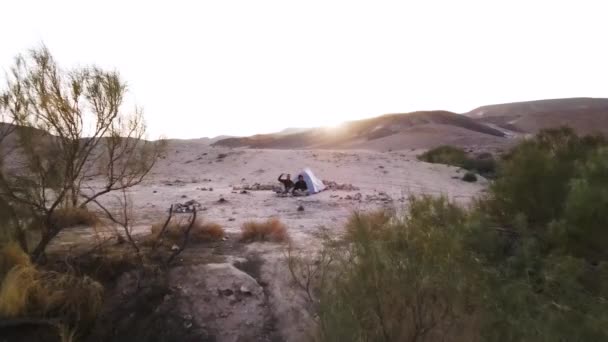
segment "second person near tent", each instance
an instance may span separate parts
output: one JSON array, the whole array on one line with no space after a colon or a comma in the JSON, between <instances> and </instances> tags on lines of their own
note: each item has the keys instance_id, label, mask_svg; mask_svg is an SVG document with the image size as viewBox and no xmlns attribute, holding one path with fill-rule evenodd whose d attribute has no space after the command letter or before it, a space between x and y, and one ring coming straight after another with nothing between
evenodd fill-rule
<instances>
[{"instance_id":1,"label":"second person near tent","mask_svg":"<svg viewBox=\"0 0 608 342\"><path fill-rule=\"evenodd\" d=\"M292 191L293 196L304 196L308 195L308 187L303 175L299 175L298 178L297 182L296 182Z\"/></svg>"}]
</instances>

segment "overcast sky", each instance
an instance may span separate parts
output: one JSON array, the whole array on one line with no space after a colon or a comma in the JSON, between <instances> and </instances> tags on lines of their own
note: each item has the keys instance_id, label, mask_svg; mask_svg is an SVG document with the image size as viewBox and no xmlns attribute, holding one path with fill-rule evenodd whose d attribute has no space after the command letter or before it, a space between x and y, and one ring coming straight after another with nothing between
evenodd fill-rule
<instances>
[{"instance_id":1,"label":"overcast sky","mask_svg":"<svg viewBox=\"0 0 608 342\"><path fill-rule=\"evenodd\" d=\"M457 0L437 1L312 1L264 0L168 1L2 0L0 4L0 69L7 71L15 55L44 42L63 67L94 64L120 71L137 103L143 106L152 138L161 134L175 138L190 138L223 134L244 135L276 131L288 127L305 127L337 124L342 121L393 113L427 109L443 109L462 113L481 105L535 99L587 96L608 98L608 26L606 1L461 1Z\"/></svg>"}]
</instances>

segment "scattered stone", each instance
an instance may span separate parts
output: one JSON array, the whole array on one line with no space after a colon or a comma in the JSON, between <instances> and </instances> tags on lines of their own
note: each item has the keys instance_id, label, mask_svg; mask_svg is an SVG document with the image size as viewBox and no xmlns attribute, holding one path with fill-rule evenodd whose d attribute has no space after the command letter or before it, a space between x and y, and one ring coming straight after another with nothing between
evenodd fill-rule
<instances>
[{"instance_id":1,"label":"scattered stone","mask_svg":"<svg viewBox=\"0 0 608 342\"><path fill-rule=\"evenodd\" d=\"M233 186L233 190L238 191L242 190L253 191L274 191L279 190L282 188L280 186L272 184L265 184L255 183L252 185L247 185L247 184L240 186Z\"/></svg>"},{"instance_id":2,"label":"scattered stone","mask_svg":"<svg viewBox=\"0 0 608 342\"><path fill-rule=\"evenodd\" d=\"M242 194L247 194L250 193L246 190L243 190L239 193Z\"/></svg>"},{"instance_id":3,"label":"scattered stone","mask_svg":"<svg viewBox=\"0 0 608 342\"><path fill-rule=\"evenodd\" d=\"M335 191L336 190L354 191L358 191L360 189L359 188L351 184L340 184L334 181L323 180L324 185L328 188L327 189Z\"/></svg>"},{"instance_id":4,"label":"scattered stone","mask_svg":"<svg viewBox=\"0 0 608 342\"><path fill-rule=\"evenodd\" d=\"M153 193L157 193L157 190L153 190Z\"/></svg>"},{"instance_id":5,"label":"scattered stone","mask_svg":"<svg viewBox=\"0 0 608 342\"><path fill-rule=\"evenodd\" d=\"M235 221L235 218L232 217L227 220L229 221Z\"/></svg>"},{"instance_id":6,"label":"scattered stone","mask_svg":"<svg viewBox=\"0 0 608 342\"><path fill-rule=\"evenodd\" d=\"M196 209L197 209L201 208L201 204L195 200L190 200L183 203L180 203L174 204L173 208L174 212L179 213L192 213L196 207ZM182 198L184 198L185 194Z\"/></svg>"},{"instance_id":7,"label":"scattered stone","mask_svg":"<svg viewBox=\"0 0 608 342\"><path fill-rule=\"evenodd\" d=\"M181 198L187 198L187 196L186 195L182 195Z\"/></svg>"},{"instance_id":8,"label":"scattered stone","mask_svg":"<svg viewBox=\"0 0 608 342\"><path fill-rule=\"evenodd\" d=\"M387 194L384 192L378 192L378 194L370 195L366 195L366 201L370 202L374 201L378 201L386 203L389 203L393 201L392 197Z\"/></svg>"},{"instance_id":9,"label":"scattered stone","mask_svg":"<svg viewBox=\"0 0 608 342\"><path fill-rule=\"evenodd\" d=\"M179 250L179 246L178 246L174 244L173 246L172 244L171 251L177 251Z\"/></svg>"},{"instance_id":10,"label":"scattered stone","mask_svg":"<svg viewBox=\"0 0 608 342\"><path fill-rule=\"evenodd\" d=\"M223 296L232 296L234 293L235 292L231 289L227 288L223 289L218 289L218 293Z\"/></svg>"}]
</instances>

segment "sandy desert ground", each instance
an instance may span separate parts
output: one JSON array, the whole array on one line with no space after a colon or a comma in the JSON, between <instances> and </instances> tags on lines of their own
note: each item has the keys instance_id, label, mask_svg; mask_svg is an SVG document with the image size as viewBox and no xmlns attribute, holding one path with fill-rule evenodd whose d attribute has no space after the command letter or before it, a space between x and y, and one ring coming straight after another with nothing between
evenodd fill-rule
<instances>
[{"instance_id":1,"label":"sandy desert ground","mask_svg":"<svg viewBox=\"0 0 608 342\"><path fill-rule=\"evenodd\" d=\"M164 219L171 204L195 200L201 204L200 214L204 220L220 223L227 231L227 239L212 246L191 245L182 255L183 265L172 269L171 278L186 328L196 327L222 341L308 341L314 326L314 318L302 291L295 287L285 262L287 244L264 242L245 244L237 241L241 225L247 221L277 217L287 225L292 245L306 256L313 255L323 234L341 234L346 219L355 211L364 211L382 207L405 208L409 194L425 194L444 195L465 205L486 187L487 181L482 178L476 183L461 182L462 171L454 167L420 162L415 157L422 151L414 150L386 152L309 150L262 150L221 148L194 141L171 141L166 158L160 160L144 183L129 191L137 224L133 230L138 234L148 234L151 225ZM249 191L245 193L235 189L256 183L279 185L276 179L281 172L294 174L305 167L310 167L319 179L354 185L358 190L329 190L307 197L278 197L273 191ZM64 247L82 239L94 241L92 229L80 228L64 231L54 247ZM113 196L107 196L104 201L112 206ZM89 185L99 185L94 179ZM239 290L246 288L246 296ZM304 211L296 210L302 204ZM222 197L226 202L217 202Z\"/></svg>"}]
</instances>

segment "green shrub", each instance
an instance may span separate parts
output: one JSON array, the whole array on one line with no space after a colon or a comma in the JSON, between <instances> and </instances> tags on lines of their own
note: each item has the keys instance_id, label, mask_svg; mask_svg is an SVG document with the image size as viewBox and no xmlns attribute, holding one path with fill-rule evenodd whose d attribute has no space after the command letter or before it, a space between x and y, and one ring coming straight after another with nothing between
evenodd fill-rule
<instances>
[{"instance_id":1,"label":"green shrub","mask_svg":"<svg viewBox=\"0 0 608 342\"><path fill-rule=\"evenodd\" d=\"M607 214L608 204L608 148L603 148L593 153L585 163L580 164L577 170L577 176L569 184L569 193L565 202L563 217L560 224L552 226L558 228L553 237L555 245L568 248L568 252L591 261L608 261L608 218Z\"/></svg>"},{"instance_id":2,"label":"green shrub","mask_svg":"<svg viewBox=\"0 0 608 342\"><path fill-rule=\"evenodd\" d=\"M497 163L491 153L482 153L472 158L462 149L445 145L430 150L418 156L419 160L431 163L436 163L460 167L470 171L474 171L489 178L494 178L497 171Z\"/></svg>"},{"instance_id":3,"label":"green shrub","mask_svg":"<svg viewBox=\"0 0 608 342\"><path fill-rule=\"evenodd\" d=\"M461 167L465 167L464 166L468 158L466 152L462 149L447 145L443 145L430 150L425 152L418 157L419 160L431 163L437 163Z\"/></svg>"},{"instance_id":4,"label":"green shrub","mask_svg":"<svg viewBox=\"0 0 608 342\"><path fill-rule=\"evenodd\" d=\"M468 182L475 182L477 181L477 177L474 173L470 172L466 172L462 179L463 181Z\"/></svg>"},{"instance_id":5,"label":"green shrub","mask_svg":"<svg viewBox=\"0 0 608 342\"><path fill-rule=\"evenodd\" d=\"M406 217L384 213L358 214L348 221L346 243L332 245L334 276L321 291L319 309L321 337L327 341L418 341L422 340L491 341L608 341L608 218L605 213L608 205L608 149L605 138L597 137L578 137L570 129L544 130L535 138L521 143L508 154L501 166L499 179L490 187L487 195L477 200L469 210L462 209L442 198L412 198Z\"/></svg>"},{"instance_id":6,"label":"green shrub","mask_svg":"<svg viewBox=\"0 0 608 342\"><path fill-rule=\"evenodd\" d=\"M464 211L442 198L411 198L409 214L405 217L392 216L391 220L377 219L378 215L372 215L373 219L367 219L370 215L358 214L349 221L350 243L339 252L334 253L334 266L338 272L329 286L325 286L321 294L319 312L322 339L328 341L413 341L421 339L442 339L473 331L466 326L470 323L468 307L474 305L475 282L462 280L477 278L475 262L463 248L459 238L462 234L466 216Z\"/></svg>"}]
</instances>

